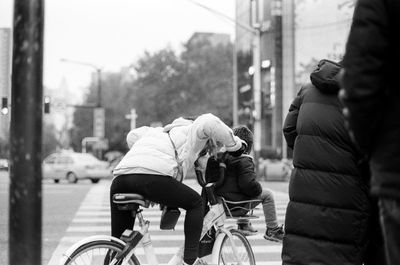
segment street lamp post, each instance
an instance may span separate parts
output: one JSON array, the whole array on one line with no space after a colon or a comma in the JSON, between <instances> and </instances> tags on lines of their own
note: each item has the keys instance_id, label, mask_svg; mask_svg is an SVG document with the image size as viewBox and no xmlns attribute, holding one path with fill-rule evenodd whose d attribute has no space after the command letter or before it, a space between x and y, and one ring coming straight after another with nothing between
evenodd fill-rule
<instances>
[{"instance_id":1,"label":"street lamp post","mask_svg":"<svg viewBox=\"0 0 400 265\"><path fill-rule=\"evenodd\" d=\"M62 62L66 62L80 65L87 66L92 68L96 70L97 76L97 103L95 106L91 106L93 109L93 137L87 137L82 140L86 140L90 138L93 143L93 139L96 139L96 143L100 146L98 150L97 156L100 157L102 156L102 149L106 149L108 144L105 138L105 112L102 106L102 96L101 98L102 90L101 82L102 78L102 68L99 67L93 64L73 60L65 59L61 59ZM86 152L86 143L81 150Z\"/></svg>"},{"instance_id":2,"label":"street lamp post","mask_svg":"<svg viewBox=\"0 0 400 265\"><path fill-rule=\"evenodd\" d=\"M61 61L64 62L76 64L90 67L94 69L96 71L97 75L97 107L99 107L99 109L102 105L102 100L101 96L102 88L101 84L102 76L102 68L90 63L83 62L72 60L62 58Z\"/></svg>"}]
</instances>

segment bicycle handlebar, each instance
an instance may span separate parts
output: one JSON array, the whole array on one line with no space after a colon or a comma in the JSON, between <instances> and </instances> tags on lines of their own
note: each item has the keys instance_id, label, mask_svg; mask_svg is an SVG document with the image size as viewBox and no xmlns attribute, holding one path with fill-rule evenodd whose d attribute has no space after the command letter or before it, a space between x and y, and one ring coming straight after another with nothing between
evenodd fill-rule
<instances>
[{"instance_id":1,"label":"bicycle handlebar","mask_svg":"<svg viewBox=\"0 0 400 265\"><path fill-rule=\"evenodd\" d=\"M214 183L215 188L217 188L221 186L223 184L226 170L226 165L223 161L222 159L217 159L221 161L219 161L219 176L218 181ZM198 161L195 161L194 166L195 164L195 171L197 180L200 186L204 188L207 184L208 184L204 178L201 170L200 170Z\"/></svg>"},{"instance_id":2,"label":"bicycle handlebar","mask_svg":"<svg viewBox=\"0 0 400 265\"><path fill-rule=\"evenodd\" d=\"M199 164L196 160L195 165L195 171L197 180L200 186L204 188L206 192L207 196L208 199L211 205L214 205L218 203L218 202L215 195L215 189L219 187L223 184L225 175L226 167L225 162L224 164L223 159L218 159L219 161L219 177L217 182L211 183L207 183L207 182L204 178L202 172L199 168Z\"/></svg>"},{"instance_id":3,"label":"bicycle handlebar","mask_svg":"<svg viewBox=\"0 0 400 265\"><path fill-rule=\"evenodd\" d=\"M199 170L199 165L198 161L195 161L195 171L197 180L200 186L204 188L205 187L207 183L205 181L203 177L203 175L200 169Z\"/></svg>"}]
</instances>

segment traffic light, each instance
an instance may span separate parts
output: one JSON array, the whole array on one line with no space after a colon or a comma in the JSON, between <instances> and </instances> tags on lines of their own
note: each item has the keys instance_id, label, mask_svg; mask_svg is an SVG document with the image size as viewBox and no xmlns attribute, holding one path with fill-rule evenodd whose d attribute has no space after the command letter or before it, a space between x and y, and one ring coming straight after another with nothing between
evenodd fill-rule
<instances>
[{"instance_id":1,"label":"traffic light","mask_svg":"<svg viewBox=\"0 0 400 265\"><path fill-rule=\"evenodd\" d=\"M45 96L44 99L44 113L50 113L50 98L49 96Z\"/></svg>"},{"instance_id":2,"label":"traffic light","mask_svg":"<svg viewBox=\"0 0 400 265\"><path fill-rule=\"evenodd\" d=\"M7 115L9 111L8 104L8 98L6 97L2 97L2 101L1 112L2 115Z\"/></svg>"}]
</instances>

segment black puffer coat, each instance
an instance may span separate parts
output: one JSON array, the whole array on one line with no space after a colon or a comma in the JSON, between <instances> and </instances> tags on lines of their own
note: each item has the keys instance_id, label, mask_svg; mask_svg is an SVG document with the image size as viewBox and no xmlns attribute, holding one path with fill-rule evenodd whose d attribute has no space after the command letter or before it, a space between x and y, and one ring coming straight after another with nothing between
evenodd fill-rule
<instances>
[{"instance_id":1,"label":"black puffer coat","mask_svg":"<svg viewBox=\"0 0 400 265\"><path fill-rule=\"evenodd\" d=\"M344 65L343 86L347 96L343 98L345 105L349 111L348 120L357 142L370 160L370 164L372 175L372 193L381 197L388 197L400 201L400 88L399 81L400 43L400 0L382 0L378 1L358 0L356 6L350 34L346 47L346 53L344 57Z\"/></svg>"},{"instance_id":2,"label":"black puffer coat","mask_svg":"<svg viewBox=\"0 0 400 265\"><path fill-rule=\"evenodd\" d=\"M256 179L256 175L254 167L254 163L252 157L248 155L242 155L237 157L227 154L225 157L224 161L226 165L226 171L223 184L215 191L217 195L223 196L227 200L235 201L248 200L256 197L260 195L262 191L262 186ZM217 182L219 178L219 162L212 157L208 161L206 171L206 178L208 182Z\"/></svg>"},{"instance_id":3,"label":"black puffer coat","mask_svg":"<svg viewBox=\"0 0 400 265\"><path fill-rule=\"evenodd\" d=\"M337 98L339 87L335 76L341 68L331 61L322 60L315 71L311 75L311 83L304 86L300 91L290 107L283 129L288 146L294 149L293 163L294 167L289 186L289 202L286 215L282 255L283 264L289 265L307 265L326 264L338 265L361 264L366 246L370 212L367 179L363 177L358 165L358 156L346 130L340 104Z\"/></svg>"}]
</instances>

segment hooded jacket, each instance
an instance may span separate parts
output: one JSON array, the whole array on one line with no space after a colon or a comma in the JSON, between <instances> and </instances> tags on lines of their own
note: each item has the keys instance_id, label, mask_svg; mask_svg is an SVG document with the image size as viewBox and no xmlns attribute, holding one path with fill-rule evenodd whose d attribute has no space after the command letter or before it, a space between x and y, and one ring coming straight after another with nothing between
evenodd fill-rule
<instances>
[{"instance_id":1,"label":"hooded jacket","mask_svg":"<svg viewBox=\"0 0 400 265\"><path fill-rule=\"evenodd\" d=\"M227 154L225 157L224 162L226 165L226 171L224 177L224 182L215 190L216 194L223 197L228 200L235 201L249 200L255 198L261 194L262 190L261 184L256 180L256 176L253 159L250 155L244 154L237 157ZM210 156L207 164L206 173L206 178L207 182L217 182L220 176L219 169L219 161Z\"/></svg>"},{"instance_id":2,"label":"hooded jacket","mask_svg":"<svg viewBox=\"0 0 400 265\"><path fill-rule=\"evenodd\" d=\"M400 56L400 40L399 36L400 22L400 1L383 0L379 1L358 0L356 6L351 29L346 47L346 52L343 61L345 69L342 82L345 93L343 100L348 112L348 121L356 141L370 162L372 176L371 181L371 192L377 196L400 200L400 88L398 75Z\"/></svg>"},{"instance_id":3,"label":"hooded jacket","mask_svg":"<svg viewBox=\"0 0 400 265\"><path fill-rule=\"evenodd\" d=\"M368 193L367 176L363 176L358 165L359 157L344 125L344 118L341 111L341 106L337 96L339 85L336 78L340 68L338 64L326 60L322 60L310 77L311 82L302 87L291 105L284 124L283 132L289 147L293 148L293 163L294 167L289 184L289 196L290 200L287 208L285 220L285 236L283 242L282 259L284 265L313 265L320 264L329 265L362 264L367 241L367 234L370 217L370 205Z\"/></svg>"},{"instance_id":4,"label":"hooded jacket","mask_svg":"<svg viewBox=\"0 0 400 265\"><path fill-rule=\"evenodd\" d=\"M171 141L175 144L179 162L182 162L183 170L183 178L187 175L188 169L192 167L200 152L204 147L209 139L215 143L219 143L225 146L228 151L235 151L241 148L243 141L239 138L233 135L233 131L217 117L211 114L203 114L193 121L179 118L164 127L156 127L156 128L144 126L130 131L127 136L127 143L130 149L113 171L114 176L129 174L150 174L170 176L176 176L178 162L175 153L175 149Z\"/></svg>"}]
</instances>

